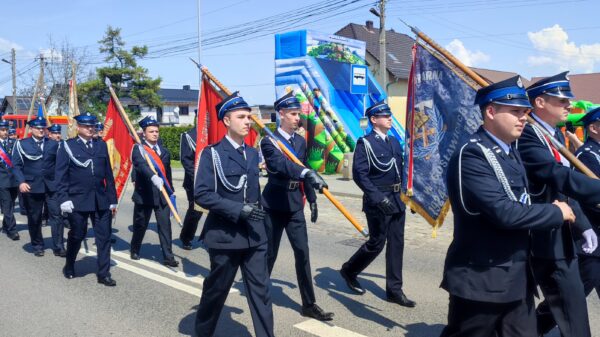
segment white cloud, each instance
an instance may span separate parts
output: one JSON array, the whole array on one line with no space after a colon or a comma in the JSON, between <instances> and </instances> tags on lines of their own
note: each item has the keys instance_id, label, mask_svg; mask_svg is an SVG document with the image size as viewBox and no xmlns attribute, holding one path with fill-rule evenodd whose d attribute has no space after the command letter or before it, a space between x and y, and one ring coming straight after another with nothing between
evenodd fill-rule
<instances>
[{"instance_id":1,"label":"white cloud","mask_svg":"<svg viewBox=\"0 0 600 337\"><path fill-rule=\"evenodd\" d=\"M9 51L13 48L17 51L21 50L24 48L23 47L16 43L5 39L0 37L0 53L8 52Z\"/></svg>"},{"instance_id":2,"label":"white cloud","mask_svg":"<svg viewBox=\"0 0 600 337\"><path fill-rule=\"evenodd\" d=\"M463 42L457 39L453 39L445 48L467 66L474 66L482 64L480 63L485 63L490 60L490 56L480 51L472 51L468 49L464 46Z\"/></svg>"},{"instance_id":3,"label":"white cloud","mask_svg":"<svg viewBox=\"0 0 600 337\"><path fill-rule=\"evenodd\" d=\"M593 72L596 65L600 64L600 43L590 44L582 44L578 46L573 42L569 40L568 34L557 23L554 26L542 29L537 32L528 32L528 37L534 48L541 53L528 57L528 63L533 66L541 66L552 67L559 71L566 70L570 70L574 72L579 72L588 73Z\"/></svg>"}]
</instances>

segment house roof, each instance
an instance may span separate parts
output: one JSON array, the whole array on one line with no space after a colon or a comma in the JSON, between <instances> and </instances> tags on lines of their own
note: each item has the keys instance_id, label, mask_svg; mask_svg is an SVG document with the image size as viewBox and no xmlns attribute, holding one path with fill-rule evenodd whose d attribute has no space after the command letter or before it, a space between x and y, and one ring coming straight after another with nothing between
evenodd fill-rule
<instances>
[{"instance_id":1,"label":"house roof","mask_svg":"<svg viewBox=\"0 0 600 337\"><path fill-rule=\"evenodd\" d=\"M600 105L600 90L598 89L600 86L600 73L590 73L588 74L569 74L570 84L572 91L575 96L575 100L584 100L592 102ZM546 77L535 77L531 79L531 83L535 83L535 82Z\"/></svg>"},{"instance_id":2,"label":"house roof","mask_svg":"<svg viewBox=\"0 0 600 337\"><path fill-rule=\"evenodd\" d=\"M184 89L162 89L164 88L159 89L158 94L163 102L164 103L182 103L197 102L199 90L189 89L189 85Z\"/></svg>"},{"instance_id":3,"label":"house roof","mask_svg":"<svg viewBox=\"0 0 600 337\"><path fill-rule=\"evenodd\" d=\"M16 114L28 114L30 108L31 102L32 97L22 96L17 96L17 105ZM0 107L0 112L5 113L9 105L14 112L15 110L13 104L13 96L5 96Z\"/></svg>"},{"instance_id":4,"label":"house roof","mask_svg":"<svg viewBox=\"0 0 600 337\"><path fill-rule=\"evenodd\" d=\"M412 60L411 50L415 40L409 36L405 34L398 33L393 30L386 30L386 50L387 54L386 63L387 68L391 75L398 79L407 79L409 76ZM351 23L342 28L334 34L336 35L363 41L366 42L366 51L379 62L379 28L374 28L372 21L367 21L366 25Z\"/></svg>"},{"instance_id":5,"label":"house roof","mask_svg":"<svg viewBox=\"0 0 600 337\"><path fill-rule=\"evenodd\" d=\"M514 72L500 71L488 69L471 67L471 69L489 82L493 82L494 83L505 80L512 77L519 75L519 74ZM527 87L533 82L522 76L521 76L522 81L524 86Z\"/></svg>"}]
</instances>

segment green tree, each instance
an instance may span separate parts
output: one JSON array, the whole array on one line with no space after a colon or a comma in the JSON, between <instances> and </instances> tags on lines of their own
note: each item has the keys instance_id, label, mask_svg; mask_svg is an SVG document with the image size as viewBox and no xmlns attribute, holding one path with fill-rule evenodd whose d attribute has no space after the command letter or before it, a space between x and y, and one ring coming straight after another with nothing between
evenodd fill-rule
<instances>
[{"instance_id":1,"label":"green tree","mask_svg":"<svg viewBox=\"0 0 600 337\"><path fill-rule=\"evenodd\" d=\"M104 114L109 97L109 91L105 84L105 78L109 78L119 98L129 98L134 101L133 105L141 105L156 108L162 105L160 97L157 92L160 88L161 77L154 79L149 76L146 68L139 66L137 62L145 57L148 53L148 46L133 46L129 51L125 47L125 43L121 36L121 29L108 26L104 37L98 42L100 45L99 50L104 56L104 60L109 66L96 68L96 78L78 85L78 96L85 110L95 114ZM126 111L133 120L141 113L138 109L130 109L125 105Z\"/></svg>"}]
</instances>

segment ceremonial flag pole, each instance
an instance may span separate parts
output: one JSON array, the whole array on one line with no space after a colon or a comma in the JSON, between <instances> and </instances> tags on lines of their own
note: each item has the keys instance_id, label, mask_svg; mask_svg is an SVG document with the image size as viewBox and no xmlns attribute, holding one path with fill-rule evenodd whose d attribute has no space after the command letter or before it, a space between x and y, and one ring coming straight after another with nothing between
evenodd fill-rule
<instances>
[{"instance_id":1,"label":"ceremonial flag pole","mask_svg":"<svg viewBox=\"0 0 600 337\"><path fill-rule=\"evenodd\" d=\"M345 208L329 191L327 188L323 188L323 193L333 204L351 223L364 237L368 237L368 232ZM253 121L273 139L276 140L279 147L286 155L291 160L295 163L304 167L304 164L275 136L272 133L257 117L251 114L250 117ZM226 88L223 84L214 77L206 67L196 63L202 73L210 79L214 83L227 95L232 95L231 91Z\"/></svg>"},{"instance_id":2,"label":"ceremonial flag pole","mask_svg":"<svg viewBox=\"0 0 600 337\"><path fill-rule=\"evenodd\" d=\"M110 92L110 94L115 103L120 114L122 118L125 122L128 128L130 133L138 145L142 146L141 141L139 137L127 115L120 101L113 88L109 78L105 78L105 82ZM181 219L169 197L167 193L165 188L161 188L161 192L170 209L170 210L180 227L183 227ZM150 159L146 153L143 154L151 170L155 174L157 174L156 170Z\"/></svg>"},{"instance_id":3,"label":"ceremonial flag pole","mask_svg":"<svg viewBox=\"0 0 600 337\"><path fill-rule=\"evenodd\" d=\"M406 25L411 29L414 34L415 34L444 57L468 76L479 85L483 87L490 84L478 74L465 65L450 53L425 34L418 29L403 22ZM559 141L544 128L537 123L529 114L527 117L527 122L536 126L542 131L546 138L550 140L555 148L570 162L585 175L591 178L600 179L577 158Z\"/></svg>"},{"instance_id":4,"label":"ceremonial flag pole","mask_svg":"<svg viewBox=\"0 0 600 337\"><path fill-rule=\"evenodd\" d=\"M68 138L74 138L77 134L77 130L74 119L75 116L79 115L78 102L77 92L76 77L76 66L73 61L71 65L72 71L72 77L69 83L69 103L68 124L68 128L67 132Z\"/></svg>"}]
</instances>

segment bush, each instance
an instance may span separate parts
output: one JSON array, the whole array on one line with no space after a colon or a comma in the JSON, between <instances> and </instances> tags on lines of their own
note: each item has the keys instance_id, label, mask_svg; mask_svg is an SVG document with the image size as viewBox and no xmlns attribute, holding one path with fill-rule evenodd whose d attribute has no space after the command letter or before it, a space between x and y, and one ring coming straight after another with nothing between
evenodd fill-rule
<instances>
[{"instance_id":1,"label":"bush","mask_svg":"<svg viewBox=\"0 0 600 337\"><path fill-rule=\"evenodd\" d=\"M160 138L162 142L162 145L168 149L171 155L171 160L180 160L180 144L181 134L191 129L191 126L178 127L176 126L160 126Z\"/></svg>"}]
</instances>

